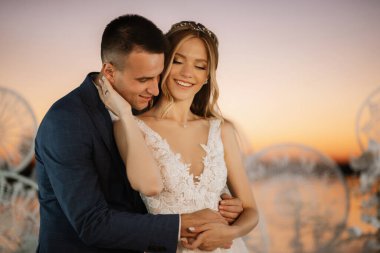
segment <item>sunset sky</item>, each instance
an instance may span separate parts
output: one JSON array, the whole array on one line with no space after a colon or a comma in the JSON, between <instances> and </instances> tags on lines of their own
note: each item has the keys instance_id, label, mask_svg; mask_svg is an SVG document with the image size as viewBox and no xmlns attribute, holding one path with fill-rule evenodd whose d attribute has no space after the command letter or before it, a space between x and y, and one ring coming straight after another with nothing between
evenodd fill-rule
<instances>
[{"instance_id":1,"label":"sunset sky","mask_svg":"<svg viewBox=\"0 0 380 253\"><path fill-rule=\"evenodd\" d=\"M166 33L172 24L182 20L194 20L203 24L215 32L220 42L220 59L218 73L221 96L219 104L225 116L235 121L246 137L254 151L276 144L287 142L299 143L312 147L337 160L343 160L360 152L355 133L355 122L357 113L362 103L380 84L380 1L376 0L282 1L216 1L173 1L98 1L38 1L0 1L0 85L17 91L29 102L40 122L52 103L80 84L88 72L100 70L100 40L104 27L115 17L128 13L140 14L152 20Z\"/></svg>"}]
</instances>

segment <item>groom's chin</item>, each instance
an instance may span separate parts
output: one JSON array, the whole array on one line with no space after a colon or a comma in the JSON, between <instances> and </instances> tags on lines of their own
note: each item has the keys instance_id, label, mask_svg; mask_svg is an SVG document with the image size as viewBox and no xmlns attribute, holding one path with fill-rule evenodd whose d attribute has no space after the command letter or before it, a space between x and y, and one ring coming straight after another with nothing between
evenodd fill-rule
<instances>
[{"instance_id":1,"label":"groom's chin","mask_svg":"<svg viewBox=\"0 0 380 253\"><path fill-rule=\"evenodd\" d=\"M132 108L132 111L133 115L138 115L143 113L149 110L149 106L146 106L146 107L142 109Z\"/></svg>"}]
</instances>

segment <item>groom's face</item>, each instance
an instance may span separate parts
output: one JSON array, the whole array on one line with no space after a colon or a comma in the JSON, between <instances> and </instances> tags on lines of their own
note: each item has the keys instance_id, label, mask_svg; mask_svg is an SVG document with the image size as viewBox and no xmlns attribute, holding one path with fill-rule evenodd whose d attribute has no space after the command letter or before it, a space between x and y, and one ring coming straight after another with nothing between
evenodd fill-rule
<instances>
[{"instance_id":1,"label":"groom's face","mask_svg":"<svg viewBox=\"0 0 380 253\"><path fill-rule=\"evenodd\" d=\"M115 70L113 77L114 80L113 85L114 89L125 99L127 100L134 109L141 110L147 107L149 103L153 98L153 96L157 96L159 92L158 85L160 79L160 75L164 67L164 53L151 53L139 50L133 50L131 53L124 57L123 61L123 65L119 70Z\"/></svg>"}]
</instances>

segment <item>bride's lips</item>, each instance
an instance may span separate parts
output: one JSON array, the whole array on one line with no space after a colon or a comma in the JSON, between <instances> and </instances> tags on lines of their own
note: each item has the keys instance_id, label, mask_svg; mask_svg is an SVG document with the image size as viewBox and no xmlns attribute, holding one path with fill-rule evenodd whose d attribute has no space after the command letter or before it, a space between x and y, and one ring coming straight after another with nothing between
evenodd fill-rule
<instances>
[{"instance_id":1,"label":"bride's lips","mask_svg":"<svg viewBox=\"0 0 380 253\"><path fill-rule=\"evenodd\" d=\"M193 84L182 80L174 79L174 82L178 85L185 88L188 88L193 86Z\"/></svg>"}]
</instances>

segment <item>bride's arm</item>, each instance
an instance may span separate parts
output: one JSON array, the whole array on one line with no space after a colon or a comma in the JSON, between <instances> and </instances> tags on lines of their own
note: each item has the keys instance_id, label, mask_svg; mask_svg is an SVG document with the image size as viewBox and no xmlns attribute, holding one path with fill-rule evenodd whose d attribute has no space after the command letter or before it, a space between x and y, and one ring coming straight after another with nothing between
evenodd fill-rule
<instances>
[{"instance_id":1,"label":"bride's arm","mask_svg":"<svg viewBox=\"0 0 380 253\"><path fill-rule=\"evenodd\" d=\"M125 115L121 116L119 121L114 121L114 133L117 146L126 166L127 177L131 184L132 188L147 196L152 196L162 192L163 185L159 170L151 152L146 145L141 132L134 119L132 113Z\"/></svg>"},{"instance_id":2,"label":"bride's arm","mask_svg":"<svg viewBox=\"0 0 380 253\"><path fill-rule=\"evenodd\" d=\"M194 242L190 243L183 242L182 244L187 248L192 249L198 248L204 250L213 250L219 247L223 247L229 244L233 239L244 236L252 230L258 223L258 212L249 181L245 171L239 146L236 138L235 129L231 123L225 122L222 127L222 139L224 147L225 159L228 171L228 175L227 182L230 190L233 196L238 198L242 201L243 210L239 217L230 226L216 223L210 223L195 228L193 232L201 233Z\"/></svg>"},{"instance_id":3,"label":"bride's arm","mask_svg":"<svg viewBox=\"0 0 380 253\"><path fill-rule=\"evenodd\" d=\"M155 195L162 191L163 185L159 170L152 153L147 147L142 134L131 111L131 107L128 102L121 97L112 87L104 77L99 92L100 96L107 109L113 112L120 119L115 121L114 122L114 135L118 149L126 167L126 171L128 179L131 184L132 188L147 196ZM105 95L105 90L108 90L107 95Z\"/></svg>"},{"instance_id":4,"label":"bride's arm","mask_svg":"<svg viewBox=\"0 0 380 253\"><path fill-rule=\"evenodd\" d=\"M235 231L235 236L240 237L245 235L251 231L258 223L258 213L251 186L245 170L239 145L236 136L234 127L230 122L225 122L222 127L222 137L225 154L225 161L227 166L228 172L227 182L232 195L238 198L242 201L243 211L232 225Z\"/></svg>"}]
</instances>

